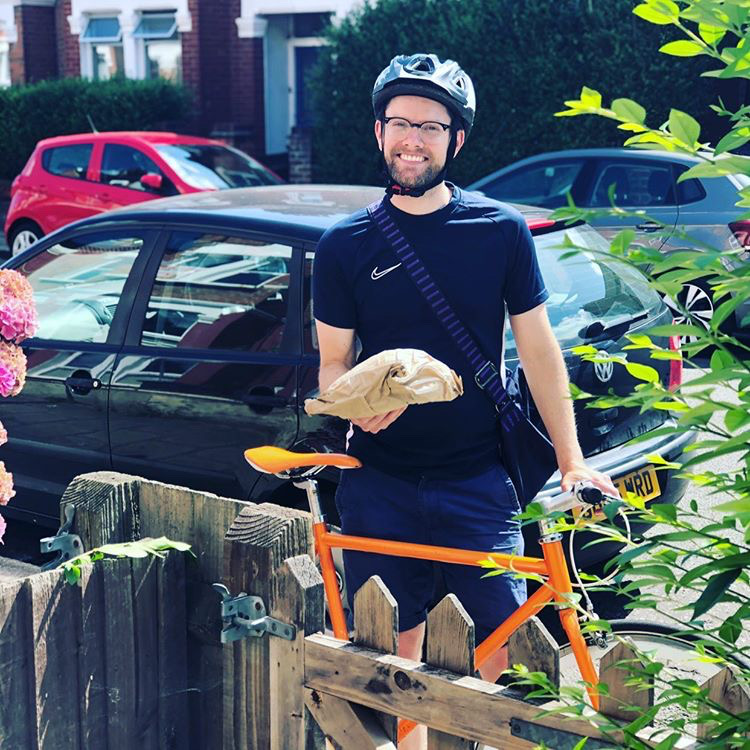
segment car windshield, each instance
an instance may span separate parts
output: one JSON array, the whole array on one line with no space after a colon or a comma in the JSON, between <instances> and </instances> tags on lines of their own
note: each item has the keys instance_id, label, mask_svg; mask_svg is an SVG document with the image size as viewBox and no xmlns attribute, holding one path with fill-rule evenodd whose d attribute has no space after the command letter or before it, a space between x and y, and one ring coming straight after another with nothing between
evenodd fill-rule
<instances>
[{"instance_id":1,"label":"car windshield","mask_svg":"<svg viewBox=\"0 0 750 750\"><path fill-rule=\"evenodd\" d=\"M597 232L589 227L582 226L535 237L538 258L549 296L546 304L550 322L560 345L564 350L587 342L582 336L589 325L595 322L607 327L630 321L637 317L649 318L662 309L663 303L659 295L650 288L643 274L621 262L600 255L609 251L608 242ZM576 246L588 249L568 258L562 257L571 250L562 246L565 233ZM506 336L506 357L513 358L518 355L509 329Z\"/></svg>"},{"instance_id":2,"label":"car windshield","mask_svg":"<svg viewBox=\"0 0 750 750\"><path fill-rule=\"evenodd\" d=\"M170 167L177 173L180 178L197 189L220 189L280 184L281 180L260 163L236 149L221 145L191 144L160 144L155 147Z\"/></svg>"}]
</instances>

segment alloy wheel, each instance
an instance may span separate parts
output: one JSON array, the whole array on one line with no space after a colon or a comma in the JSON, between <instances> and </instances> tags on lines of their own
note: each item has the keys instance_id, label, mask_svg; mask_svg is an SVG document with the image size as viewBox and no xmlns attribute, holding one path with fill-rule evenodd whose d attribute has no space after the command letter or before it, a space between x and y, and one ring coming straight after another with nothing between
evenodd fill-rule
<instances>
[{"instance_id":1,"label":"alloy wheel","mask_svg":"<svg viewBox=\"0 0 750 750\"><path fill-rule=\"evenodd\" d=\"M13 256L17 255L29 247L40 238L36 234L33 230L25 229L17 233L14 238L11 250Z\"/></svg>"},{"instance_id":2,"label":"alloy wheel","mask_svg":"<svg viewBox=\"0 0 750 750\"><path fill-rule=\"evenodd\" d=\"M664 299L668 306L672 310L675 324L696 324L708 330L714 311L714 303L710 292L703 287L695 284L685 284L679 296L680 305L688 312L687 317L670 296ZM681 344L694 343L698 341L698 336L681 336Z\"/></svg>"}]
</instances>

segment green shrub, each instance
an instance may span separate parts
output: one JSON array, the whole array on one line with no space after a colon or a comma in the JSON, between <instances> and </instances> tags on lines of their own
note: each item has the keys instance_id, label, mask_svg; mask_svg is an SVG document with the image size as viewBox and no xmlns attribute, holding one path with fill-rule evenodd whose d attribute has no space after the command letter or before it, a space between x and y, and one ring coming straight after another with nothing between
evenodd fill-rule
<instances>
[{"instance_id":1,"label":"green shrub","mask_svg":"<svg viewBox=\"0 0 750 750\"><path fill-rule=\"evenodd\" d=\"M368 3L327 33L330 45L321 51L320 63L312 78L316 127L314 133L314 173L316 181L378 183L379 163L374 137L370 96L375 77L396 53L431 52L457 60L473 79L477 92L477 119L469 141L452 169L452 177L463 185L515 160L541 151L580 147L621 145L620 133L596 119L577 125L551 117L571 91L578 91L582 82L604 93L616 89L619 96L637 97L659 123L667 119L670 105L691 112L707 129L715 121L707 106L717 95L714 82L697 77L707 64L700 60L677 61L657 52L661 44L676 37L673 29L646 25L632 14L632 3L627 0L381 0L376 5ZM646 82L656 83L643 92Z\"/></svg>"},{"instance_id":2,"label":"green shrub","mask_svg":"<svg viewBox=\"0 0 750 750\"><path fill-rule=\"evenodd\" d=\"M161 79L145 81L118 79L99 82L68 78L45 81L31 85L0 89L0 178L10 179L19 173L39 140L49 137L91 131L87 115L91 118L98 130L145 130L154 129L166 121L178 121L187 117L191 109L190 92L184 87L175 85Z\"/></svg>"}]
</instances>

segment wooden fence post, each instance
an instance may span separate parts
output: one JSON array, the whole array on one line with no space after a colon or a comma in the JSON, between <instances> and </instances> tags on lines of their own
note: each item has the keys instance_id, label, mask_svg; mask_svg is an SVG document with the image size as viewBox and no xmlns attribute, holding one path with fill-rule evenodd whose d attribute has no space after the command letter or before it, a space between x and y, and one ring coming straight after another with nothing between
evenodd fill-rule
<instances>
[{"instance_id":1,"label":"wooden fence post","mask_svg":"<svg viewBox=\"0 0 750 750\"><path fill-rule=\"evenodd\" d=\"M455 595L449 594L427 615L426 662L432 666L443 667L458 674L473 675L475 671L474 660L475 636L474 623ZM471 741L432 729L428 729L428 750L468 750L475 745Z\"/></svg>"},{"instance_id":2,"label":"wooden fence post","mask_svg":"<svg viewBox=\"0 0 750 750\"><path fill-rule=\"evenodd\" d=\"M2 678L0 682L0 736L8 748L25 748L37 750L35 708L34 681L30 678L33 671L33 649L34 639L29 627L31 619L30 593L24 579L0 584L0 664L2 668Z\"/></svg>"},{"instance_id":3,"label":"wooden fence post","mask_svg":"<svg viewBox=\"0 0 750 750\"><path fill-rule=\"evenodd\" d=\"M392 654L397 653L399 628L397 603L379 576L372 576L354 595L354 633L353 642L358 645ZM397 739L398 727L398 718L387 713L381 713L376 715L387 735L395 744Z\"/></svg>"},{"instance_id":4,"label":"wooden fence post","mask_svg":"<svg viewBox=\"0 0 750 750\"><path fill-rule=\"evenodd\" d=\"M75 515L71 531L80 536L85 551L105 544L132 541L141 537L140 526L139 491L141 479L116 472L101 471L84 474L75 477L64 492L60 505L60 524L65 523L65 510L68 505L75 506Z\"/></svg>"},{"instance_id":5,"label":"wooden fence post","mask_svg":"<svg viewBox=\"0 0 750 750\"><path fill-rule=\"evenodd\" d=\"M532 617L521 625L510 637L508 643L508 663L510 667L516 664L523 664L531 671L544 672L556 689L560 687L560 652L557 643L547 629L537 617ZM515 686L523 690L523 686Z\"/></svg>"},{"instance_id":6,"label":"wooden fence post","mask_svg":"<svg viewBox=\"0 0 750 750\"><path fill-rule=\"evenodd\" d=\"M323 632L325 625L325 610L322 578L311 558L307 554L287 559L275 576L270 607L275 618L294 625L296 629L295 639L290 641L277 637L263 636L270 638L270 690L271 750L321 750L324 745L323 736L304 703L304 651L305 637L316 632Z\"/></svg>"},{"instance_id":7,"label":"wooden fence post","mask_svg":"<svg viewBox=\"0 0 750 750\"><path fill-rule=\"evenodd\" d=\"M262 598L270 615L275 616L273 610L269 609L273 591L273 576L287 558L312 552L310 514L269 504L245 506L233 521L226 534L224 574L221 578L233 596L245 592ZM224 686L223 745L226 750L264 750L270 747L271 739L269 636L244 638L224 646Z\"/></svg>"},{"instance_id":8,"label":"wooden fence post","mask_svg":"<svg viewBox=\"0 0 750 750\"><path fill-rule=\"evenodd\" d=\"M725 666L704 683L701 688L707 690L707 699L722 706L729 713L735 716L750 710L750 692L747 685L742 682L738 676L736 668L729 666ZM703 722L697 724L697 736L699 740L709 739L716 726L716 722Z\"/></svg>"},{"instance_id":9,"label":"wooden fence post","mask_svg":"<svg viewBox=\"0 0 750 750\"><path fill-rule=\"evenodd\" d=\"M631 721L642 712L654 706L654 678L643 674L639 684L628 684L633 676L638 674L643 664L633 645L626 638L619 641L601 657L599 668L599 678L608 688L608 695L601 695L600 712L625 721Z\"/></svg>"}]
</instances>

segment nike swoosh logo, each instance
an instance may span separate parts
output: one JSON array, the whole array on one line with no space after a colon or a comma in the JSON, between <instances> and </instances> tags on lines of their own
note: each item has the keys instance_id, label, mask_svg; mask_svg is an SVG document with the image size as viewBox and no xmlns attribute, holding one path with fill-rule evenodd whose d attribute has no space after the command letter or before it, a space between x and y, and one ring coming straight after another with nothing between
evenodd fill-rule
<instances>
[{"instance_id":1,"label":"nike swoosh logo","mask_svg":"<svg viewBox=\"0 0 750 750\"><path fill-rule=\"evenodd\" d=\"M371 275L372 280L377 280L392 271L399 267L401 263L396 264L379 272L377 266L372 270Z\"/></svg>"}]
</instances>

